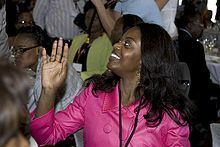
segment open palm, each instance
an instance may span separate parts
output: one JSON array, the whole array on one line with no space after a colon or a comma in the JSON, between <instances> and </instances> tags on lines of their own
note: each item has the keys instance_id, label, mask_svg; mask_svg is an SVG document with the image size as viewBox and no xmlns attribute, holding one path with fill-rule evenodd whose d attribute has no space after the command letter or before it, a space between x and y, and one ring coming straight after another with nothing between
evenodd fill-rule
<instances>
[{"instance_id":1,"label":"open palm","mask_svg":"<svg viewBox=\"0 0 220 147\"><path fill-rule=\"evenodd\" d=\"M60 41L54 41L52 51L51 57L49 58L46 53L46 51L47 50L43 49L42 56L43 63L42 64L42 84L43 88L49 89L55 91L63 84L66 78L67 72L67 64L68 50L68 46L66 43L63 47L63 40L61 39L58 40Z\"/></svg>"}]
</instances>

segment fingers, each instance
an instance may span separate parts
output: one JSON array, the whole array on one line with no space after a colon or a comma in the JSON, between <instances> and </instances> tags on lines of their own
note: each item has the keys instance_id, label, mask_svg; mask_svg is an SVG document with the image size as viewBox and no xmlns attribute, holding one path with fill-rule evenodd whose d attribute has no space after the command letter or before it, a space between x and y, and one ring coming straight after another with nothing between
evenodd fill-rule
<instances>
[{"instance_id":1,"label":"fingers","mask_svg":"<svg viewBox=\"0 0 220 147\"><path fill-rule=\"evenodd\" d=\"M42 60L43 64L46 64L47 62L47 55L46 50L47 49L43 48L42 53Z\"/></svg>"},{"instance_id":2,"label":"fingers","mask_svg":"<svg viewBox=\"0 0 220 147\"><path fill-rule=\"evenodd\" d=\"M50 59L51 62L54 62L55 60L57 47L57 40L55 40L52 47L52 51Z\"/></svg>"},{"instance_id":3,"label":"fingers","mask_svg":"<svg viewBox=\"0 0 220 147\"><path fill-rule=\"evenodd\" d=\"M65 43L63 51L63 56L61 62L64 63L62 62L67 61L68 55L69 50L68 45L69 44Z\"/></svg>"},{"instance_id":4,"label":"fingers","mask_svg":"<svg viewBox=\"0 0 220 147\"><path fill-rule=\"evenodd\" d=\"M59 62L61 62L62 52L63 44L63 40L61 37L58 42L57 52L56 57L56 59L55 60Z\"/></svg>"},{"instance_id":5,"label":"fingers","mask_svg":"<svg viewBox=\"0 0 220 147\"><path fill-rule=\"evenodd\" d=\"M50 58L50 62L54 62L55 61L60 62L64 62L64 60L67 60L68 56L68 45L66 42L63 48L63 39L61 38L59 38L59 40L54 41L52 49L51 57Z\"/></svg>"}]
</instances>

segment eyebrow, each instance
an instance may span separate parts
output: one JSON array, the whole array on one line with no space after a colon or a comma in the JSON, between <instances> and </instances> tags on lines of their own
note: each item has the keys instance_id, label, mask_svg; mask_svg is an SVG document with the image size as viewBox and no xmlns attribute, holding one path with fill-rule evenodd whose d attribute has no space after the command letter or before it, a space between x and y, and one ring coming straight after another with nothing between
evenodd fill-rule
<instances>
[{"instance_id":1,"label":"eyebrow","mask_svg":"<svg viewBox=\"0 0 220 147\"><path fill-rule=\"evenodd\" d=\"M129 36L125 37L132 40L134 40L134 38Z\"/></svg>"},{"instance_id":2,"label":"eyebrow","mask_svg":"<svg viewBox=\"0 0 220 147\"><path fill-rule=\"evenodd\" d=\"M136 43L136 41L133 37L129 37L129 36L124 39L127 39L131 40Z\"/></svg>"}]
</instances>

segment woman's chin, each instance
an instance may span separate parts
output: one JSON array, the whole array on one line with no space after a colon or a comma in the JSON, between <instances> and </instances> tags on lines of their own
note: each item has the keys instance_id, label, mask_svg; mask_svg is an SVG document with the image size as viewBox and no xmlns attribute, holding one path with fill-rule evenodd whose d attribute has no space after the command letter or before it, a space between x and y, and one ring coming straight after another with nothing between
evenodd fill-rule
<instances>
[{"instance_id":1,"label":"woman's chin","mask_svg":"<svg viewBox=\"0 0 220 147\"><path fill-rule=\"evenodd\" d=\"M112 72L113 70L114 72L114 66L110 63L112 62L108 62L107 67L108 70Z\"/></svg>"}]
</instances>

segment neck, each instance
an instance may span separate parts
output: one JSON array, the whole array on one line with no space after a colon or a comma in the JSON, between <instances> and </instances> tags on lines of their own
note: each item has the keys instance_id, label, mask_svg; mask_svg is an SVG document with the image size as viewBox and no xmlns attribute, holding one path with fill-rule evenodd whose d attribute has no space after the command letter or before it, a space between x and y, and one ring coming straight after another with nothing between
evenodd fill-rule
<instances>
[{"instance_id":1,"label":"neck","mask_svg":"<svg viewBox=\"0 0 220 147\"><path fill-rule=\"evenodd\" d=\"M179 29L185 32L192 38L193 38L193 37L190 31L186 28L181 28Z\"/></svg>"},{"instance_id":2,"label":"neck","mask_svg":"<svg viewBox=\"0 0 220 147\"><path fill-rule=\"evenodd\" d=\"M126 106L129 105L135 101L136 99L134 95L135 88L137 87L137 80L131 80L121 79L120 82L120 86L121 94L122 104Z\"/></svg>"}]
</instances>

